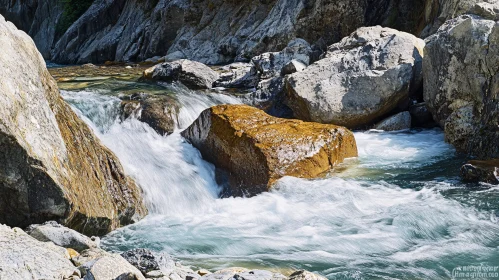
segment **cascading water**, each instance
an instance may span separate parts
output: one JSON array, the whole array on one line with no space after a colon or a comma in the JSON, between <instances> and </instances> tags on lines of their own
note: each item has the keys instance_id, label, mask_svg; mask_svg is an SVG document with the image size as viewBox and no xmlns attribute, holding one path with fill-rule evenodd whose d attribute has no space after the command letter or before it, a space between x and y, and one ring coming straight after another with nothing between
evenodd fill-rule
<instances>
[{"instance_id":1,"label":"cascading water","mask_svg":"<svg viewBox=\"0 0 499 280\"><path fill-rule=\"evenodd\" d=\"M451 277L453 268L464 265L499 265L499 228L494 211L498 206L498 188L469 191L460 184L455 172L462 160L456 156L453 148L446 144L440 130L427 130L398 133L361 132L355 134L359 150L359 158L345 163L329 179L309 180L287 177L280 180L273 191L250 198L218 198L219 188L214 179L214 166L202 160L199 152L183 140L178 132L193 122L202 110L216 104L240 102L235 98L224 94L192 92L181 87L169 88L176 93L176 97L182 106L177 131L169 136L161 136L148 126L136 120L119 121L117 92L107 90L79 91L62 91L63 96L95 131L103 142L116 153L127 171L143 188L151 214L139 223L120 229L106 236L102 242L107 249L119 251L141 247L169 253L192 265L212 269L233 266L283 268L301 268L321 273L331 279L410 278L437 279Z\"/></svg>"}]
</instances>

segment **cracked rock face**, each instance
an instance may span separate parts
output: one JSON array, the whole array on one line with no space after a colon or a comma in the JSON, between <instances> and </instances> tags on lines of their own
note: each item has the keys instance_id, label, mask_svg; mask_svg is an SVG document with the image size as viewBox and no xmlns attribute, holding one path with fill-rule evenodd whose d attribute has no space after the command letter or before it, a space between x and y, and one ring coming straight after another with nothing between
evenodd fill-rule
<instances>
[{"instance_id":1,"label":"cracked rock face","mask_svg":"<svg viewBox=\"0 0 499 280\"><path fill-rule=\"evenodd\" d=\"M362 27L338 43L330 46L324 58L314 63L301 72L290 75L286 83L287 94L286 103L293 110L295 117L303 120L340 125L350 128L360 127L371 124L397 108L406 104L412 93L417 92L422 84L422 61L424 42L412 35L392 29L376 26L374 27Z\"/></svg>"},{"instance_id":2,"label":"cracked rock face","mask_svg":"<svg viewBox=\"0 0 499 280\"><path fill-rule=\"evenodd\" d=\"M256 108L245 105L220 105L205 110L195 122L186 130L182 134L192 145L199 149L204 159L212 163L221 170L228 173L228 181L231 194L235 196L248 195L255 195L269 189L275 181L284 176L292 176L306 178L317 178L345 159L357 156L357 148L353 133L343 127L298 121L273 117Z\"/></svg>"},{"instance_id":3,"label":"cracked rock face","mask_svg":"<svg viewBox=\"0 0 499 280\"><path fill-rule=\"evenodd\" d=\"M146 213L140 190L133 180L125 175L122 167L115 155L103 145L83 121L82 122L61 97L55 81L46 69L44 60L27 34L16 29L14 25L0 16L0 44L2 48L0 55L0 134L0 212L0 222L13 226L25 227L34 223L42 223L49 220L56 220L73 229L92 235L102 235L120 226L131 223Z\"/></svg>"},{"instance_id":4,"label":"cracked rock face","mask_svg":"<svg viewBox=\"0 0 499 280\"><path fill-rule=\"evenodd\" d=\"M446 22L437 33L426 40L424 67L424 98L428 108L435 119L445 131L446 139L455 146L458 150L483 159L499 157L499 105L498 101L499 95L499 26L497 22L470 15L465 15Z\"/></svg>"}]
</instances>

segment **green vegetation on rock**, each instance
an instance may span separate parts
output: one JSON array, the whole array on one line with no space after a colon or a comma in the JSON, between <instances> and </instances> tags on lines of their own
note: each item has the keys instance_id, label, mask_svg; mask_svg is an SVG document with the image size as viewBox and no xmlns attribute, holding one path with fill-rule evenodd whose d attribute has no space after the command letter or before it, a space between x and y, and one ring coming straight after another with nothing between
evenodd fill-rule
<instances>
[{"instance_id":1,"label":"green vegetation on rock","mask_svg":"<svg viewBox=\"0 0 499 280\"><path fill-rule=\"evenodd\" d=\"M85 13L92 4L94 0L60 0L63 5L63 13L60 19L57 24L56 29L56 33L57 37L61 36L79 17Z\"/></svg>"}]
</instances>

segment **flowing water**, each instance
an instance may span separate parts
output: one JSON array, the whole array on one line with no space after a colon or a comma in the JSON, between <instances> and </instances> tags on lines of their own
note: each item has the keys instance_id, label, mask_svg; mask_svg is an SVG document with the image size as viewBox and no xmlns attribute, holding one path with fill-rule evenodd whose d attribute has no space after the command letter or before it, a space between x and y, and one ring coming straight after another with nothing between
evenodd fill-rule
<instances>
[{"instance_id":1,"label":"flowing water","mask_svg":"<svg viewBox=\"0 0 499 280\"><path fill-rule=\"evenodd\" d=\"M395 133L355 132L360 158L347 161L325 179L307 180L288 177L281 179L273 191L250 198L218 198L220 190L214 179L214 166L204 161L197 150L183 140L179 132L191 123L203 109L216 104L241 102L237 98L218 93L194 92L179 86L156 86L109 79L105 83L91 84L73 88L66 85L62 95L82 118L91 126L105 144L117 154L127 173L134 178L144 191L150 215L138 223L111 233L101 241L106 249L120 251L141 247L172 254L188 265L214 270L231 266L272 269L286 273L292 268L314 271L333 279L449 279L456 267L470 265L499 266L499 219L495 213L499 204L499 189L485 185L465 185L459 181L458 170L464 160L446 143L441 130L417 130ZM169 136L160 136L147 125L136 120L120 121L118 116L119 96L135 91L144 90L157 94L170 94L176 97L182 106L177 131Z\"/></svg>"}]
</instances>

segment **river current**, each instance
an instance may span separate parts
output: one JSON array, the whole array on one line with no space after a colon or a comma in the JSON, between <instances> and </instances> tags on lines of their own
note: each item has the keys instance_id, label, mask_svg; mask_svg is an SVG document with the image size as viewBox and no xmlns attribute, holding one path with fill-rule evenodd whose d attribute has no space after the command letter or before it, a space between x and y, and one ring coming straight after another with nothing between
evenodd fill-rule
<instances>
[{"instance_id":1,"label":"river current","mask_svg":"<svg viewBox=\"0 0 499 280\"><path fill-rule=\"evenodd\" d=\"M179 85L169 86L155 86L128 81L109 79L96 85L63 88L62 95L98 136L120 159L126 171L143 188L150 215L138 223L116 230L103 238L102 243L106 249L119 252L140 247L170 254L180 259L184 264L214 270L231 266L269 269L288 273L290 269L304 269L322 274L330 279L449 279L461 266L499 266L499 224L498 220L499 188L481 184L466 185L459 180L458 169L465 159L457 154L451 146L445 143L442 131L438 129L397 132L361 131L355 132L360 157L348 161L337 169L328 178L309 180L287 177L279 180L273 191L249 198L219 198L220 188L215 181L214 166L204 161L199 152L184 140L179 133L194 121L201 111L215 104L240 103L241 99L221 93L194 92ZM134 119L121 121L119 117L119 96L128 93L131 89L158 94L171 94L182 104L177 131L170 136L160 136L149 126Z\"/></svg>"}]
</instances>

